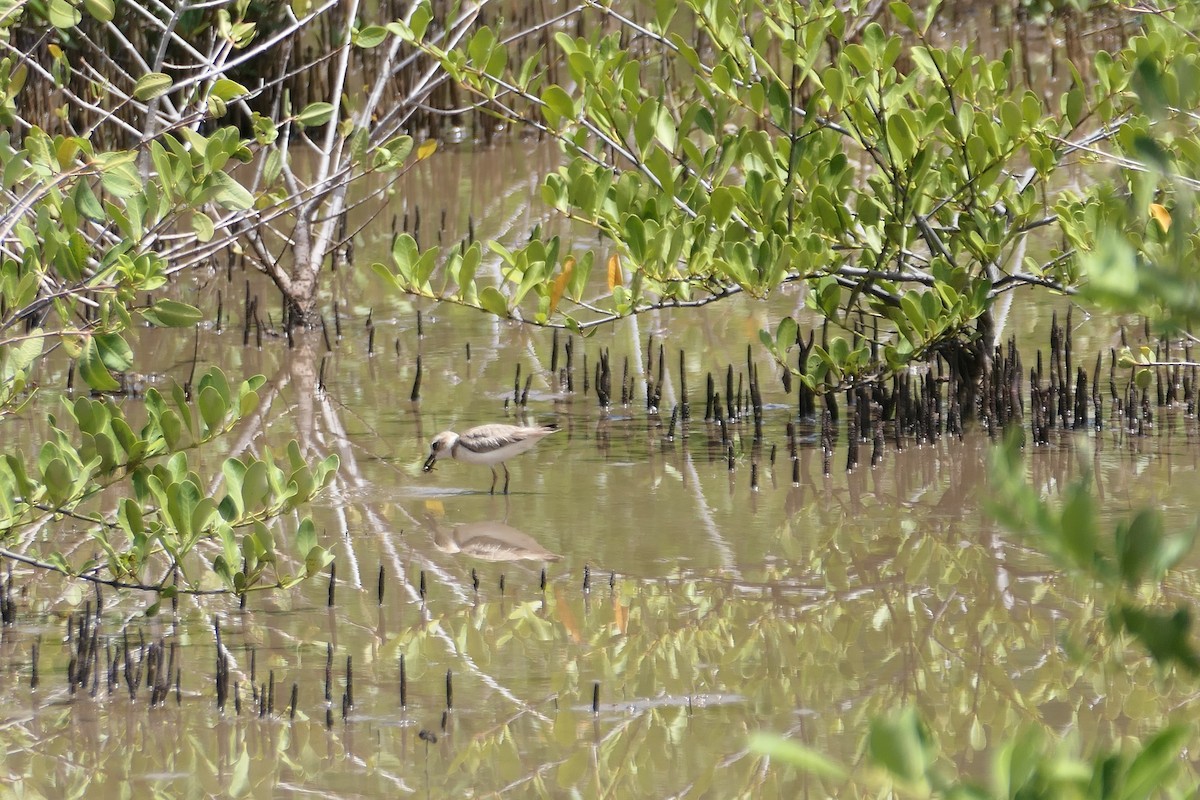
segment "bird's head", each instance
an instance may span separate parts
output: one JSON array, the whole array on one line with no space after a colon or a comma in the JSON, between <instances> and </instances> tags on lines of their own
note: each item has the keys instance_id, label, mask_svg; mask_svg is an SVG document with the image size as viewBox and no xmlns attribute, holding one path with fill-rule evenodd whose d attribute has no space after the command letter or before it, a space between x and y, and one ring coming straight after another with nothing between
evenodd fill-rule
<instances>
[{"instance_id":1,"label":"bird's head","mask_svg":"<svg viewBox=\"0 0 1200 800\"><path fill-rule=\"evenodd\" d=\"M426 472L433 471L435 462L440 458L449 457L454 446L458 439L458 434L451 431L444 431L436 436L432 441L430 447L430 453L422 468Z\"/></svg>"}]
</instances>

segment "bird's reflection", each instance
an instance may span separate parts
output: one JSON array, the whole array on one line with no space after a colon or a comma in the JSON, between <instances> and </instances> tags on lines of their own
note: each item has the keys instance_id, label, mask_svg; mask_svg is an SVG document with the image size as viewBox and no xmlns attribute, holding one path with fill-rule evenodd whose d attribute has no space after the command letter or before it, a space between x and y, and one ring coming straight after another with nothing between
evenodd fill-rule
<instances>
[{"instance_id":1,"label":"bird's reflection","mask_svg":"<svg viewBox=\"0 0 1200 800\"><path fill-rule=\"evenodd\" d=\"M497 562L532 561L558 561L561 556L546 549L528 534L500 521L482 521L448 525L435 525L434 544L437 549L446 553L459 553L483 560Z\"/></svg>"}]
</instances>

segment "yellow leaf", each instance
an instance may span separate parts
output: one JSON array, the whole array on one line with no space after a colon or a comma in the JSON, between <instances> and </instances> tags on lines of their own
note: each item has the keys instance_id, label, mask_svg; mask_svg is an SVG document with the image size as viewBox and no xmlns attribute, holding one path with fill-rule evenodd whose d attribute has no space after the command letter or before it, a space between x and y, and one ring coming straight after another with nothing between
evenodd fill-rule
<instances>
[{"instance_id":1,"label":"yellow leaf","mask_svg":"<svg viewBox=\"0 0 1200 800\"><path fill-rule=\"evenodd\" d=\"M1163 205L1156 203L1151 203L1149 207L1149 211L1152 218L1157 221L1164 232L1169 232L1172 220L1169 211Z\"/></svg>"},{"instance_id":2,"label":"yellow leaf","mask_svg":"<svg viewBox=\"0 0 1200 800\"><path fill-rule=\"evenodd\" d=\"M56 60L62 58L63 52L61 48L55 44L51 43L47 45L48 51L52 57Z\"/></svg>"},{"instance_id":3,"label":"yellow leaf","mask_svg":"<svg viewBox=\"0 0 1200 800\"><path fill-rule=\"evenodd\" d=\"M555 312L556 308L559 303L572 274L575 261L574 256L568 256L564 259L562 271L555 279L552 285L551 289L549 311L551 315Z\"/></svg>"},{"instance_id":4,"label":"yellow leaf","mask_svg":"<svg viewBox=\"0 0 1200 800\"><path fill-rule=\"evenodd\" d=\"M432 499L425 501L425 509L433 516L437 518L443 518L445 515L445 511L443 503L440 500Z\"/></svg>"},{"instance_id":5,"label":"yellow leaf","mask_svg":"<svg viewBox=\"0 0 1200 800\"><path fill-rule=\"evenodd\" d=\"M86 337L82 335L68 334L64 334L61 339L61 342L67 355L71 358L78 359L82 354L86 341Z\"/></svg>"},{"instance_id":6,"label":"yellow leaf","mask_svg":"<svg viewBox=\"0 0 1200 800\"><path fill-rule=\"evenodd\" d=\"M419 146L417 150L417 160L420 161L425 159L432 155L437 150L437 140L430 139Z\"/></svg>"},{"instance_id":7,"label":"yellow leaf","mask_svg":"<svg viewBox=\"0 0 1200 800\"><path fill-rule=\"evenodd\" d=\"M623 278L620 265L619 255L614 253L609 259L607 263L607 279L609 291L612 291L615 287L623 284Z\"/></svg>"}]
</instances>

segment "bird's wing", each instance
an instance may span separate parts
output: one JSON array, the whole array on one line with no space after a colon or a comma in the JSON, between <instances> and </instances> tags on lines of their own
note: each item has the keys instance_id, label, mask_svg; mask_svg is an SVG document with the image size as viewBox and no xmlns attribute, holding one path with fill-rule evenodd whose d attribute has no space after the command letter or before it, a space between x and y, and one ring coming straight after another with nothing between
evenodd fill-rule
<instances>
[{"instance_id":1,"label":"bird's wing","mask_svg":"<svg viewBox=\"0 0 1200 800\"><path fill-rule=\"evenodd\" d=\"M459 445L473 452L487 452L498 449L507 445L529 440L536 440L554 431L556 429L543 428L523 427L501 424L489 424L470 429L460 436Z\"/></svg>"}]
</instances>

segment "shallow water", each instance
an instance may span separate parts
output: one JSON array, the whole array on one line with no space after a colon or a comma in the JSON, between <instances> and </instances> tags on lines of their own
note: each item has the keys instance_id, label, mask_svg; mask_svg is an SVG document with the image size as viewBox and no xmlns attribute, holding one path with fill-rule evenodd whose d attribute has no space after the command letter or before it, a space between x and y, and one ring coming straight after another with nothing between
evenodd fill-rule
<instances>
[{"instance_id":1,"label":"shallow water","mask_svg":"<svg viewBox=\"0 0 1200 800\"><path fill-rule=\"evenodd\" d=\"M988 438L980 431L897 450L890 435L881 464L870 466L871 445L860 445L861 466L848 473L844 424L826 476L815 423L795 418L795 403L757 343L757 332L802 306L800 293L783 293L767 306L736 297L699 312L651 313L575 343L574 394L550 370L552 334L450 307L421 306L421 338L411 302L385 296L368 270L341 270L326 302L339 301L342 335L328 352L320 331L243 347L240 313L244 275L215 274L195 298L215 318L214 288L224 292L224 330L207 325L195 344L200 366L218 365L234 379L264 373L264 410L204 455L209 468L225 456L297 439L310 457L335 451L343 462L337 481L315 506L318 528L337 556L333 606L326 576L287 592L253 595L244 611L235 600L183 598L176 612L143 617L147 597L103 595L100 647L130 636L136 675L140 641L176 646L180 690L152 709L145 685L131 700L122 664L114 687L100 674L94 692L68 693L66 619L94 590L12 566L20 617L0 640L0 689L13 699L0 714L0 796L120 796L147 791L173 796L688 796L856 796L868 789L827 784L747 752L747 735L762 730L787 734L847 764L857 764L871 717L914 704L929 723L948 766L983 779L995 744L1025 726L1073 735L1087 749L1158 728L1192 697L1194 685L1160 673L1134 649L1113 643L1085 585L1064 576L1030 543L998 528L986 515ZM1087 457L1104 505L1103 525L1144 504L1159 506L1175 528L1194 521L1197 421L1176 411L1139 439L1112 427L1088 434L1095 455L1083 456L1068 436L1029 452L1030 479L1052 496L1077 475ZM511 463L511 494L490 496L488 469L449 461L428 475L420 470L434 433L494 421L555 423L564 430ZM421 164L430 186L469 185L478 234L520 237L534 222L520 212L527 186L488 184L497 154L465 152ZM747 344L760 371L766 407L763 442L755 444L749 416L730 426L734 463L715 425L703 421L705 374L746 373ZM145 330L132 343L154 386L191 370L192 339ZM610 349L616 388L627 356L636 396L605 411L581 386L603 346ZM1046 343L1052 310L1020 296L1005 319L1005 331L1031 350ZM62 520L11 546L85 557L93 547ZM241 710L216 708L214 618L219 619ZM1115 325L1075 312L1075 344L1087 363L1113 342ZM661 414L645 409L647 336L668 359ZM54 407L66 370L51 361L38 376L43 388L26 420ZM5 441L31 453L43 431L25 420L6 420ZM692 417L668 439L670 410L682 402L681 349ZM1172 597L1193 596L1195 559L1170 582ZM798 421L799 485L793 485L785 428ZM533 379L526 408L513 402L516 366ZM381 235L358 246L359 266L384 256ZM274 680L274 707L260 714L253 693ZM420 401L410 401L418 353L423 367ZM33 645L40 640L39 685L31 689ZM406 707L401 707L400 657L404 657ZM374 355L368 352L367 312L374 326ZM296 519L284 519L279 537L290 537ZM351 672L353 705L342 712ZM136 415L139 399L118 402Z\"/></svg>"}]
</instances>

